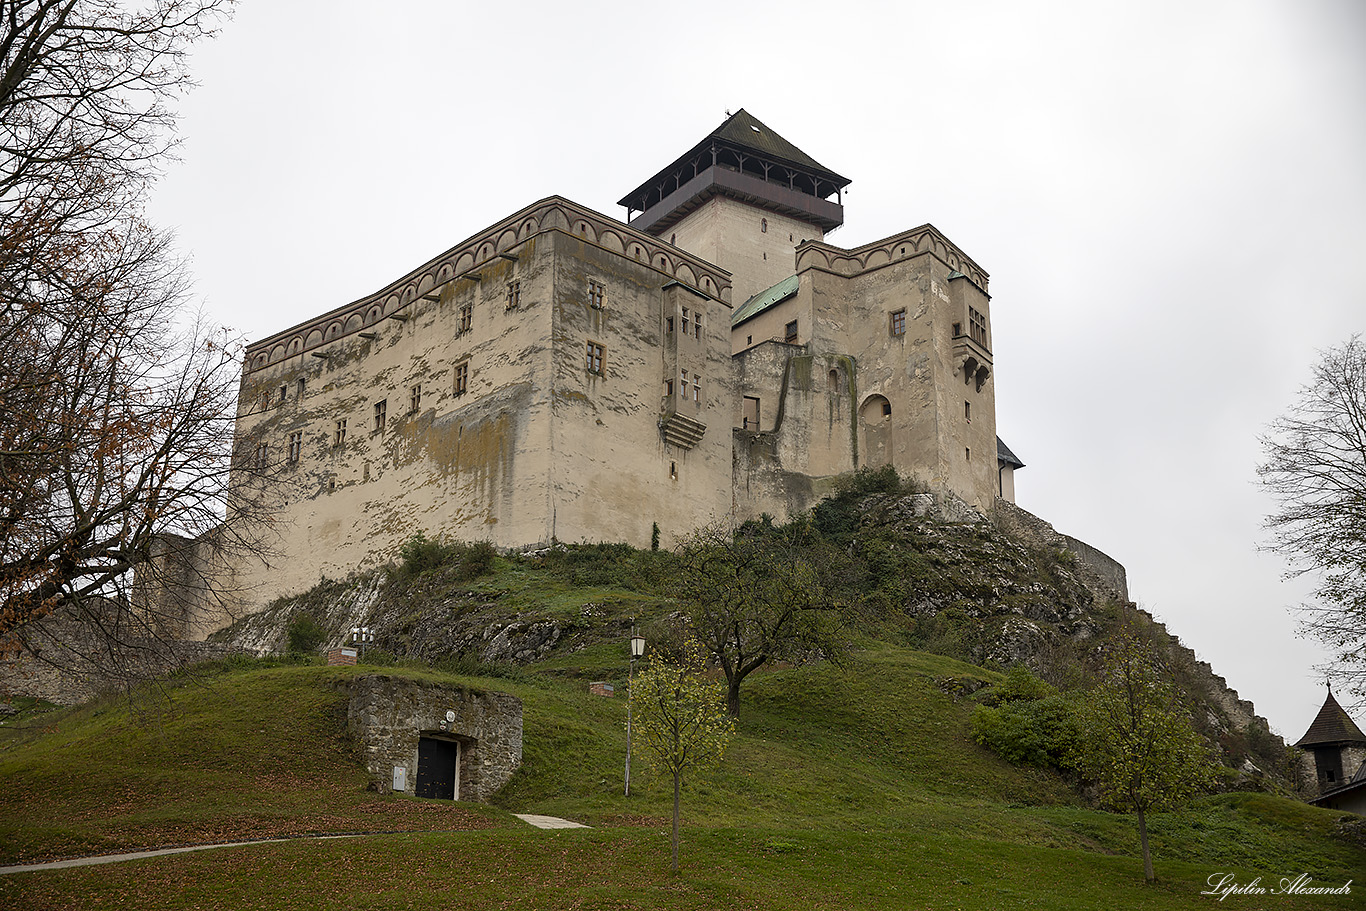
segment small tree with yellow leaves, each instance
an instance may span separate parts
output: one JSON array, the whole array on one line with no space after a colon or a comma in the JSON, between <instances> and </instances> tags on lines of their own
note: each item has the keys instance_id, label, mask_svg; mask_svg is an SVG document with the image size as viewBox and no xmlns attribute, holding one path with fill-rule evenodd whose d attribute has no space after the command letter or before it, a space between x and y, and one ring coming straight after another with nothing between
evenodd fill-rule
<instances>
[{"instance_id":1,"label":"small tree with yellow leaves","mask_svg":"<svg viewBox=\"0 0 1366 911\"><path fill-rule=\"evenodd\" d=\"M1124 631L1107 648L1099 684L1084 696L1077 714L1082 738L1074 760L1078 770L1098 787L1102 800L1110 807L1136 813L1146 882L1155 880L1148 840L1146 813L1176 807L1213 785L1215 766L1204 741L1194 729L1178 688L1152 645Z\"/></svg>"},{"instance_id":2,"label":"small tree with yellow leaves","mask_svg":"<svg viewBox=\"0 0 1366 911\"><path fill-rule=\"evenodd\" d=\"M682 667L657 660L635 678L630 695L635 713L635 736L643 747L652 768L658 773L671 775L673 784L672 871L678 871L680 799L684 774L709 768L719 763L734 732L734 722L726 707L724 688L708 679L695 656L690 664Z\"/></svg>"}]
</instances>

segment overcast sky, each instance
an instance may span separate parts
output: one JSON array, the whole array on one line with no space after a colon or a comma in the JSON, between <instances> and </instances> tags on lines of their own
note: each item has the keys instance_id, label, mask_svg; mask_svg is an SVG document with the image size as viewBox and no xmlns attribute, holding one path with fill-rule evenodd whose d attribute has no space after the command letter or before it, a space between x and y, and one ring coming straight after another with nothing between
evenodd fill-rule
<instances>
[{"instance_id":1,"label":"overcast sky","mask_svg":"<svg viewBox=\"0 0 1366 911\"><path fill-rule=\"evenodd\" d=\"M1316 352L1366 328L1366 5L1352 0L1099 3L756 2L479 4L431 0L342 0L242 0L236 18L194 56L199 86L182 107L184 145L154 199L152 218L177 232L209 314L253 341L367 294L526 204L556 193L620 219L614 202L742 107L852 183L833 243L850 248L930 221L990 273L999 433L1028 466L1016 474L1018 504L1123 562L1133 599L1152 611L1292 741L1304 733L1323 699L1322 649L1297 637L1289 609L1305 586L1283 582L1284 561L1257 549L1270 502L1257 487L1258 437L1309 378Z\"/></svg>"}]
</instances>

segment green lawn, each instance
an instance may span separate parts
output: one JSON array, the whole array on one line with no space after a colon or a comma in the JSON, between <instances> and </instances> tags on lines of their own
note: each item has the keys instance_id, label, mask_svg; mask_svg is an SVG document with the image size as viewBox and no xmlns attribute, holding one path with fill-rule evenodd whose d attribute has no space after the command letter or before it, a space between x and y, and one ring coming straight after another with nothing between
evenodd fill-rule
<instances>
[{"instance_id":1,"label":"green lawn","mask_svg":"<svg viewBox=\"0 0 1366 911\"><path fill-rule=\"evenodd\" d=\"M588 696L584 679L612 669L611 654L594 648L506 678L459 678L465 683L512 692L524 703L524 764L490 808L367 793L365 776L345 731L345 677L376 669L265 665L222 669L204 679L171 681L171 708L148 697L142 710L114 701L42 714L30 707L0 738L0 864L177 844L318 832L392 832L359 839L256 845L119 864L0 877L0 908L832 908L1365 908L1366 882L1350 896L1200 896L1209 876L1223 871L1273 888L1281 877L1304 873L1333 886L1366 872L1366 851L1333 834L1340 815L1267 794L1222 794L1150 820L1159 885L1144 886L1132 819L1088 809L1066 782L1049 772L1014 768L973 744L967 734L973 703L958 683L992 673L938 656L871 642L850 665L778 669L747 680L738 735L722 768L685 788L682 871L669 873L667 820L672 798L637 757L631 798L621 795L625 701ZM509 812L560 814L596 826L591 830L532 831ZM423 679L456 679L425 668L384 668Z\"/></svg>"}]
</instances>

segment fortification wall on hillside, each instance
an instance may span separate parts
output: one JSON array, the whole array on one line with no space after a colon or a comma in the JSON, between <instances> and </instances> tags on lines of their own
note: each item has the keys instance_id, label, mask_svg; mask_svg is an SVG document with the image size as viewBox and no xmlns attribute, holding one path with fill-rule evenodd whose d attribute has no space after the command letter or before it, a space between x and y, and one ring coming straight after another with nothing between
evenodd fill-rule
<instances>
[{"instance_id":1,"label":"fortification wall on hillside","mask_svg":"<svg viewBox=\"0 0 1366 911\"><path fill-rule=\"evenodd\" d=\"M1067 551L1075 557L1078 576L1099 600L1129 601L1126 572L1124 566L1100 550L1076 538L1060 533L1048 522L1008 501L998 498L995 502L994 518L1001 529L1028 544Z\"/></svg>"},{"instance_id":2,"label":"fortification wall on hillside","mask_svg":"<svg viewBox=\"0 0 1366 911\"><path fill-rule=\"evenodd\" d=\"M220 658L244 651L236 646L145 637L126 637L116 644L90 624L71 621L46 621L39 628L26 631L30 651L6 653L0 660L0 698L29 697L66 705L80 704L104 693L123 690L135 683L203 661Z\"/></svg>"}]
</instances>

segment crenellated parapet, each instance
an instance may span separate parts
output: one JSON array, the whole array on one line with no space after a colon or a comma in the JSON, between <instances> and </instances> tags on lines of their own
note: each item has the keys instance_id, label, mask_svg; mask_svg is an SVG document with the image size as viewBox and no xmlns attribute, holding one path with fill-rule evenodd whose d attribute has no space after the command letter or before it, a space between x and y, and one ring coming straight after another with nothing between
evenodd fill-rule
<instances>
[{"instance_id":1,"label":"crenellated parapet","mask_svg":"<svg viewBox=\"0 0 1366 911\"><path fill-rule=\"evenodd\" d=\"M516 260L516 249L538 235L554 230L646 264L660 273L664 281L677 281L707 296L729 305L731 296L731 274L709 262L599 213L558 196L541 200L473 236L377 292L248 346L244 367L247 374L364 330L387 318L403 318L403 309L452 282L481 280L480 268L496 259Z\"/></svg>"},{"instance_id":2,"label":"crenellated parapet","mask_svg":"<svg viewBox=\"0 0 1366 911\"><path fill-rule=\"evenodd\" d=\"M798 246L796 252L796 269L798 273L813 268L848 276L854 275L927 253L933 255L953 270L960 273L986 293L989 275L932 225L926 224L893 236L851 249L845 249L817 241L807 241Z\"/></svg>"}]
</instances>

